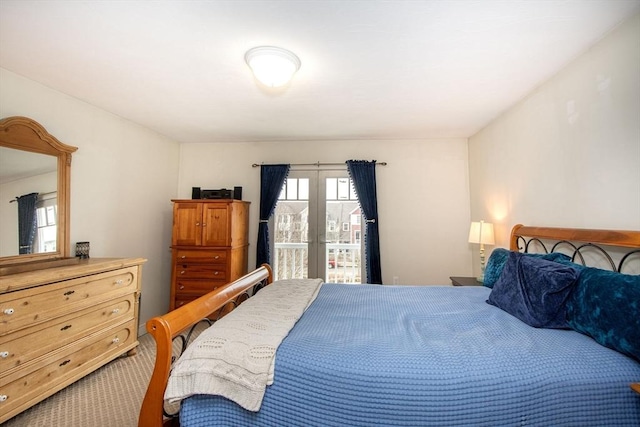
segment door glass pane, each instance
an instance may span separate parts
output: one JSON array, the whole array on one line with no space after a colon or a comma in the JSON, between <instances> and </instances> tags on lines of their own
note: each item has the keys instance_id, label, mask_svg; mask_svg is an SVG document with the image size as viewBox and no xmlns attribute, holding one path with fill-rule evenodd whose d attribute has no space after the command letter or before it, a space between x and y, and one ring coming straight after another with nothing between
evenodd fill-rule
<instances>
[{"instance_id":1,"label":"door glass pane","mask_svg":"<svg viewBox=\"0 0 640 427\"><path fill-rule=\"evenodd\" d=\"M337 180L338 184L338 199L341 200L349 200L350 193L349 188L350 190L350 180L346 178L340 178Z\"/></svg>"},{"instance_id":2,"label":"door glass pane","mask_svg":"<svg viewBox=\"0 0 640 427\"><path fill-rule=\"evenodd\" d=\"M318 277L328 282L341 283L361 283L363 230L360 209L357 197L346 172L312 171L297 171L291 173L285 182L273 215L270 220L270 240L273 246L271 260L275 279Z\"/></svg>"},{"instance_id":3,"label":"door glass pane","mask_svg":"<svg viewBox=\"0 0 640 427\"><path fill-rule=\"evenodd\" d=\"M325 223L326 257L327 263L325 275L327 282L340 283L361 283L361 212L357 197L352 189L351 180L347 178L326 178L326 214Z\"/></svg>"},{"instance_id":4,"label":"door glass pane","mask_svg":"<svg viewBox=\"0 0 640 427\"><path fill-rule=\"evenodd\" d=\"M308 277L308 265L309 191L309 179L303 178L287 178L274 212L272 237L274 244L274 252L272 256L272 264L275 280Z\"/></svg>"},{"instance_id":5,"label":"door glass pane","mask_svg":"<svg viewBox=\"0 0 640 427\"><path fill-rule=\"evenodd\" d=\"M337 178L326 178L326 199L329 200L337 200Z\"/></svg>"}]
</instances>

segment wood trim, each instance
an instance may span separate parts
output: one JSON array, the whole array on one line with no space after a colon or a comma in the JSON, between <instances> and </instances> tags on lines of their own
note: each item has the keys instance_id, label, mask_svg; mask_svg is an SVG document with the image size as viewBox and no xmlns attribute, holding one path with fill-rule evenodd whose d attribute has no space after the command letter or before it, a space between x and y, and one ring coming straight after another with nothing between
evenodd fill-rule
<instances>
[{"instance_id":1,"label":"wood trim","mask_svg":"<svg viewBox=\"0 0 640 427\"><path fill-rule=\"evenodd\" d=\"M512 228L510 240L510 250L518 250L518 237L523 236L540 239L563 240L614 246L634 248L640 248L640 231L622 230L579 229L575 228L533 227L517 224Z\"/></svg>"},{"instance_id":2,"label":"wood trim","mask_svg":"<svg viewBox=\"0 0 640 427\"><path fill-rule=\"evenodd\" d=\"M261 267L236 280L228 285L221 291L216 290L162 316L155 317L149 320L146 325L147 330L153 337L156 342L157 351L155 365L149 385L142 404L138 423L138 427L157 427L173 425L177 425L176 420L163 420L163 414L164 394L168 380L171 367L172 348L173 338L237 298L255 285L265 280L270 284L274 280L270 265L264 264Z\"/></svg>"},{"instance_id":3,"label":"wood trim","mask_svg":"<svg viewBox=\"0 0 640 427\"><path fill-rule=\"evenodd\" d=\"M57 138L52 135L40 124L34 120L23 116L12 116L0 120L0 141L3 146L20 150L55 156L58 156L61 152L69 154L75 152L78 148L60 142Z\"/></svg>"},{"instance_id":4,"label":"wood trim","mask_svg":"<svg viewBox=\"0 0 640 427\"><path fill-rule=\"evenodd\" d=\"M34 120L23 116L12 116L0 120L0 146L25 151L57 157L57 197L58 211L57 252L0 257L0 265L50 259L69 256L70 252L70 180L72 155L78 148L61 142L47 131L43 126Z\"/></svg>"}]
</instances>

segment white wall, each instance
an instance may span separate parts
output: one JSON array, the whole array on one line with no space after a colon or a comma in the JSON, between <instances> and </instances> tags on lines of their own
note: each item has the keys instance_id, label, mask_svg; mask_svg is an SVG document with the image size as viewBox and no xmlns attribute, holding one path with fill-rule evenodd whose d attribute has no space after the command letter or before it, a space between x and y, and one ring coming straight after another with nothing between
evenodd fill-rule
<instances>
[{"instance_id":1,"label":"white wall","mask_svg":"<svg viewBox=\"0 0 640 427\"><path fill-rule=\"evenodd\" d=\"M142 326L152 316L168 311L171 255L169 250L172 219L170 199L177 194L179 144L138 125L3 69L0 69L0 117L20 115L30 117L41 124L63 143L78 147L73 156L71 183L71 219L70 236L73 248L75 241L91 241L91 257L142 257L149 260L143 267L142 286L143 290L140 321Z\"/></svg>"},{"instance_id":2,"label":"white wall","mask_svg":"<svg viewBox=\"0 0 640 427\"><path fill-rule=\"evenodd\" d=\"M469 140L469 153L471 218L496 222L497 246L508 247L508 234L513 224L615 229L640 229L640 15L636 15L614 31L519 103Z\"/></svg>"},{"instance_id":3,"label":"white wall","mask_svg":"<svg viewBox=\"0 0 640 427\"><path fill-rule=\"evenodd\" d=\"M284 163L343 162L349 159L361 159L388 162L388 166L379 166L376 170L379 205L382 270L384 284L392 283L393 276L398 276L401 284L450 284L449 275L471 275L471 251L467 242L469 222L468 156L466 139L410 141L316 141L310 142L181 144L179 198L191 198L191 186L209 189L243 187L243 199L251 201L250 242L250 267L254 266L259 204L260 168L251 168L252 163Z\"/></svg>"}]
</instances>

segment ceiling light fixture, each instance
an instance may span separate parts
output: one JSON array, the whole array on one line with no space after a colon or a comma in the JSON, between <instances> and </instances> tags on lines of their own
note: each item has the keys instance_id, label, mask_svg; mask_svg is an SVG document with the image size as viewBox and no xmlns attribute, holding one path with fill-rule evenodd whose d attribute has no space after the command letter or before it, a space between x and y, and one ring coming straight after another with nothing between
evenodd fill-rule
<instances>
[{"instance_id":1,"label":"ceiling light fixture","mask_svg":"<svg viewBox=\"0 0 640 427\"><path fill-rule=\"evenodd\" d=\"M261 46L253 48L246 52L245 57L245 61L252 70L255 77L263 84L270 87L278 87L286 85L292 78L301 65L300 59L293 53L287 50L278 47L270 46Z\"/></svg>"}]
</instances>

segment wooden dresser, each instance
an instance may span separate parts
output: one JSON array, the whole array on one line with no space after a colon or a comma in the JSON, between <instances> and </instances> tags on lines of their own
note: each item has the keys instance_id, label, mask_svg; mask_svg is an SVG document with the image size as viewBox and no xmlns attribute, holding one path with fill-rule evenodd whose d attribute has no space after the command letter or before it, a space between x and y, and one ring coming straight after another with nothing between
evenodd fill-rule
<instances>
[{"instance_id":1,"label":"wooden dresser","mask_svg":"<svg viewBox=\"0 0 640 427\"><path fill-rule=\"evenodd\" d=\"M141 275L141 266L147 260L136 258L132 259L90 259L77 261L73 264L0 276L0 424L88 374L124 353L136 354Z\"/></svg>"},{"instance_id":2,"label":"wooden dresser","mask_svg":"<svg viewBox=\"0 0 640 427\"><path fill-rule=\"evenodd\" d=\"M248 263L248 234L249 202L226 199L214 200L173 200L172 261L172 275L170 309L175 309L209 292L218 289L247 273Z\"/></svg>"}]
</instances>

